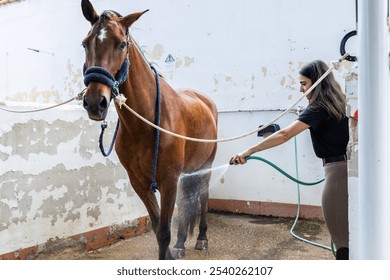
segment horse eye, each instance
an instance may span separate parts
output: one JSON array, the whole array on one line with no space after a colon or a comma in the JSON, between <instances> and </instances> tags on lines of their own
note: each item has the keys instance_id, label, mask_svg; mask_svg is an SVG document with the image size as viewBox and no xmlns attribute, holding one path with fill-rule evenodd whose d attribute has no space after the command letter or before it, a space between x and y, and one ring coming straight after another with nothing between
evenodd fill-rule
<instances>
[{"instance_id":1,"label":"horse eye","mask_svg":"<svg viewBox=\"0 0 390 280\"><path fill-rule=\"evenodd\" d=\"M126 41L122 41L120 45L120 50L124 50L127 45L127 42Z\"/></svg>"},{"instance_id":2,"label":"horse eye","mask_svg":"<svg viewBox=\"0 0 390 280\"><path fill-rule=\"evenodd\" d=\"M86 47L84 43L81 43L81 45L85 50Z\"/></svg>"}]
</instances>

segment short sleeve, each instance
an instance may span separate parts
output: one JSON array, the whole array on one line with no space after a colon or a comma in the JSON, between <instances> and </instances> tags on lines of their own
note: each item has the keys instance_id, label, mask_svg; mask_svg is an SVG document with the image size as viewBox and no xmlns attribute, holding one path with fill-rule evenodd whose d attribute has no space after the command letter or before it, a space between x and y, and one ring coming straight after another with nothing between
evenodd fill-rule
<instances>
[{"instance_id":1,"label":"short sleeve","mask_svg":"<svg viewBox=\"0 0 390 280\"><path fill-rule=\"evenodd\" d=\"M318 127L322 121L327 119L329 116L327 112L324 109L320 108L314 108L316 109L310 108L306 108L302 114L298 117L298 120L308 125L310 128L314 129L318 128Z\"/></svg>"}]
</instances>

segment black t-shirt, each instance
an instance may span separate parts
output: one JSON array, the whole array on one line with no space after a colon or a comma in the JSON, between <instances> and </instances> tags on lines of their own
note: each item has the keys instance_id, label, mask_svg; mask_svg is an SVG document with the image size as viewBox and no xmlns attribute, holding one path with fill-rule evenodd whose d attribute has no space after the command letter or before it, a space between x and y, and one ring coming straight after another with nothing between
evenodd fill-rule
<instances>
[{"instance_id":1,"label":"black t-shirt","mask_svg":"<svg viewBox=\"0 0 390 280\"><path fill-rule=\"evenodd\" d=\"M324 158L332 156L345 155L346 153L346 149L349 139L348 117L347 117L340 121L330 116L326 110L321 107L316 107L315 109L311 106L309 107L298 118L298 120L310 126L310 132L315 153L319 158Z\"/></svg>"}]
</instances>

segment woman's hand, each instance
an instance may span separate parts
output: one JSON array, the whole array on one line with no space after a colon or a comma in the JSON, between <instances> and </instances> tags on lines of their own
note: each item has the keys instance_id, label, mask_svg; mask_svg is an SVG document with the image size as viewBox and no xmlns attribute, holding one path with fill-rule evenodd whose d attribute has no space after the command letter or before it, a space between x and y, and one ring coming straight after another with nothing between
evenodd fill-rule
<instances>
[{"instance_id":1,"label":"woman's hand","mask_svg":"<svg viewBox=\"0 0 390 280\"><path fill-rule=\"evenodd\" d=\"M251 155L247 152L249 151L247 151L237 154L230 159L229 164L232 165L245 164L247 162L246 158Z\"/></svg>"}]
</instances>

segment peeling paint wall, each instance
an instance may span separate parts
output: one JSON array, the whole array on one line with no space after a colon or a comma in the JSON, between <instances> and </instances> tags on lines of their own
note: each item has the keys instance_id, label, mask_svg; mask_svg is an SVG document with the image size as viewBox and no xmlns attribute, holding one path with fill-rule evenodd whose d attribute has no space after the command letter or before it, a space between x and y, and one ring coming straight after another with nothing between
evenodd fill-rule
<instances>
[{"instance_id":1,"label":"peeling paint wall","mask_svg":"<svg viewBox=\"0 0 390 280\"><path fill-rule=\"evenodd\" d=\"M129 183L126 173L114 155L107 159L101 156L97 143L99 128L99 124L91 122L85 118L84 112L79 109L61 109L34 115L33 119L30 115L17 115L10 118L2 114L2 119L8 121L0 125L1 192L0 203L0 239L2 244L0 254L42 243L54 238L59 239L80 233L133 220L147 213ZM108 142L112 133L108 132L106 136ZM111 121L109 126L114 128L115 122Z\"/></svg>"},{"instance_id":2,"label":"peeling paint wall","mask_svg":"<svg viewBox=\"0 0 390 280\"><path fill-rule=\"evenodd\" d=\"M0 255L21 249L39 245L107 227L124 225L147 214L145 208L131 186L126 173L114 153L108 159L102 156L98 147L100 124L89 120L80 102L74 101L70 104L51 110L37 113L17 114L0 111ZM0 6L0 20L2 27L0 34L0 103L9 109L28 110L62 102L76 96L84 87L82 79L83 51L80 42L89 29L89 24L83 19L80 7L80 1L57 1L55 6L52 1L38 0L32 1L26 0ZM107 146L115 126L116 114L113 110L109 113L109 128L105 136Z\"/></svg>"},{"instance_id":3,"label":"peeling paint wall","mask_svg":"<svg viewBox=\"0 0 390 280\"><path fill-rule=\"evenodd\" d=\"M113 1L93 1L98 13L110 8L124 14L151 9L132 26L131 33L142 48L147 58L158 65L159 69L172 86L180 88L195 88L211 96L220 110L219 137L224 138L246 133L271 120L302 95L299 91L298 72L305 63L319 58L329 63L339 58L339 46L341 38L355 27L354 1L316 0L314 6L312 0L291 1L285 0L216 0L212 1L182 0ZM0 111L0 254L89 231L130 221L146 214L146 210L129 184L126 173L119 163L115 153L106 160L96 146L101 124L90 121L80 103L74 101L70 104L50 111L31 114L13 114ZM57 0L55 6L51 0L24 0L0 6L0 103L8 108L25 110L65 101L75 96L83 89L82 72L84 53L81 42L91 26L81 14L80 1ZM211 198L284 203L297 203L296 186L263 163L251 162L244 166L231 167L211 184ZM299 177L308 181L323 178L321 162L314 156L308 132L297 137ZM295 174L295 146L292 142L261 154L291 174ZM232 155L259 141L255 134L239 141L219 144L215 166L225 165ZM320 205L321 186L303 189L301 193L303 204ZM353 66L344 62L334 74L344 88L344 75ZM277 123L284 128L298 116L291 113ZM114 127L116 113L112 110L109 114L110 128ZM105 137L109 141L109 131Z\"/></svg>"}]
</instances>

